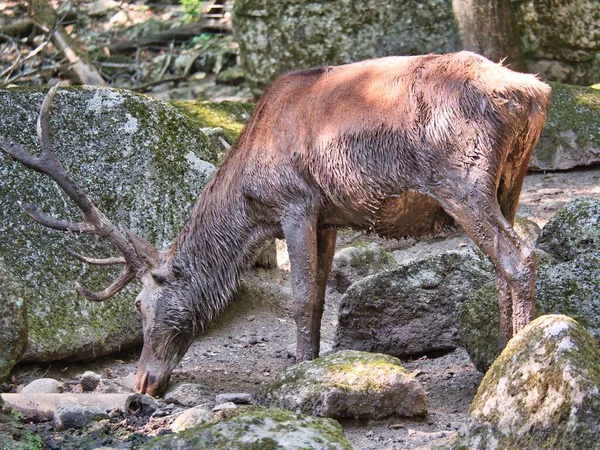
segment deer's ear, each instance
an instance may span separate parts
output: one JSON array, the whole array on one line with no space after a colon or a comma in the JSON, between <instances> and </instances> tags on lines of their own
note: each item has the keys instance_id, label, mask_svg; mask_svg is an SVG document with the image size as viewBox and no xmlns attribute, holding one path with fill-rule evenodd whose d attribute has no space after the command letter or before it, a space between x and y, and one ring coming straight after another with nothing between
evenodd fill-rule
<instances>
[{"instance_id":1,"label":"deer's ear","mask_svg":"<svg viewBox=\"0 0 600 450\"><path fill-rule=\"evenodd\" d=\"M146 240L129 229L125 228L126 235L133 246L135 251L137 255L140 259L146 266L150 270L156 268L159 264L159 252Z\"/></svg>"}]
</instances>

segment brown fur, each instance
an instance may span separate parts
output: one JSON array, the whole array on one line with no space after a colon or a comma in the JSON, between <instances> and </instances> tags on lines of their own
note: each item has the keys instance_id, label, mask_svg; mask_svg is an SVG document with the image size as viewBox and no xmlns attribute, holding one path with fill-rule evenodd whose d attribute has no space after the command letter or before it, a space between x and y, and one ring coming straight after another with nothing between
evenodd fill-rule
<instances>
[{"instance_id":1,"label":"brown fur","mask_svg":"<svg viewBox=\"0 0 600 450\"><path fill-rule=\"evenodd\" d=\"M391 237L419 236L434 233L456 222L463 227L496 266L501 308L502 344L532 318L535 276L532 252L511 229L525 172L548 109L550 88L531 75L519 74L472 53L462 52L456 54L385 58L341 66L298 71L281 77L267 89L239 140L204 191L160 271L170 274L157 298L151 324L146 324L144 350L138 372L138 391L160 392L174 364L182 357L196 332L225 307L237 285L239 275L263 240L285 236L291 259L299 360L318 357L320 324L326 281L334 251L336 228L351 227Z\"/></svg>"}]
</instances>

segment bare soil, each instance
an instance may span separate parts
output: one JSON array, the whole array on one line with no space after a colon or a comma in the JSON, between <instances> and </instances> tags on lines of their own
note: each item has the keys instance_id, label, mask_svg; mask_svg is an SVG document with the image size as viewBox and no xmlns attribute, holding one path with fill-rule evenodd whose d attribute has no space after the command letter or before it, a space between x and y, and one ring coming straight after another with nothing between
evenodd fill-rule
<instances>
[{"instance_id":1,"label":"bare soil","mask_svg":"<svg viewBox=\"0 0 600 450\"><path fill-rule=\"evenodd\" d=\"M256 298L236 300L208 330L196 340L173 373L172 383L193 382L208 386L209 400L219 393L243 392L254 393L260 385L272 379L280 369L295 363L288 350L295 345L295 326L291 314L290 295L282 295L280 299L266 302ZM427 392L429 415L420 421L393 417L380 421L342 421L345 433L356 449L372 450L429 449L450 441L466 418L469 406L482 376L471 363L464 348L442 355L426 355L404 362L405 367L415 374ZM543 226L561 205L573 198L583 196L600 198L600 169L594 168L572 172L528 175L524 186L519 215L532 220ZM64 382L67 391L75 386L84 370L92 370L109 379L121 380L134 372L139 349L126 354L101 359L90 363L73 363L57 362L51 364L19 367L14 371L13 384L3 386L3 392L12 391L34 379L49 376ZM126 417L115 416L100 434L108 445L120 448L132 448L154 435L167 433L174 416L156 417L135 415ZM421 256L424 252L456 247L469 242L468 238L458 230L445 240L440 238L422 242L387 241L386 245L400 250L408 257ZM73 448L84 444L77 431L54 432L49 422L27 425L41 435L48 448ZM332 343L337 325L337 311L342 295L330 289L322 326L322 341ZM272 271L259 270L250 275L266 283L279 283L289 293L289 271L279 269Z\"/></svg>"}]
</instances>

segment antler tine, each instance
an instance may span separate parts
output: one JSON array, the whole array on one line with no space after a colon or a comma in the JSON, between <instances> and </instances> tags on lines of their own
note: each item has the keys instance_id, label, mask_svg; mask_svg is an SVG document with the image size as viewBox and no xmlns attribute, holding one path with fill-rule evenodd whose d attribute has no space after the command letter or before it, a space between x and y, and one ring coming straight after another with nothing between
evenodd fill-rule
<instances>
[{"instance_id":1,"label":"antler tine","mask_svg":"<svg viewBox=\"0 0 600 450\"><path fill-rule=\"evenodd\" d=\"M129 266L126 266L122 271L114 282L102 291L98 292L94 292L87 289L77 282L75 283L77 291L82 295L88 299L97 302L102 302L112 297L125 287L130 282L136 277L136 270Z\"/></svg>"},{"instance_id":2,"label":"antler tine","mask_svg":"<svg viewBox=\"0 0 600 450\"><path fill-rule=\"evenodd\" d=\"M117 257L103 258L101 259L97 258L93 258L82 255L70 249L66 249L67 253L73 258L85 263L92 265L104 266L113 265L118 265L127 264L127 263L124 257Z\"/></svg>"},{"instance_id":3,"label":"antler tine","mask_svg":"<svg viewBox=\"0 0 600 450\"><path fill-rule=\"evenodd\" d=\"M79 223L56 219L46 214L36 210L30 205L26 204L22 205L25 212L42 225L59 230L79 233L94 234L109 240L122 254L122 258L97 259L80 256L79 260L93 264L105 265L110 264L127 264L127 266L115 281L102 292L94 293L78 285L78 291L83 295L91 300L102 301L114 295L129 282L146 271L146 264L138 256L133 244L108 219L94 204L75 182L68 175L52 150L49 117L52 102L58 89L57 85L50 89L43 102L37 122L37 132L42 150L40 157L28 153L24 146L0 139L0 146L17 161L32 169L45 174L55 181L61 188L81 210L84 214L84 221Z\"/></svg>"}]
</instances>

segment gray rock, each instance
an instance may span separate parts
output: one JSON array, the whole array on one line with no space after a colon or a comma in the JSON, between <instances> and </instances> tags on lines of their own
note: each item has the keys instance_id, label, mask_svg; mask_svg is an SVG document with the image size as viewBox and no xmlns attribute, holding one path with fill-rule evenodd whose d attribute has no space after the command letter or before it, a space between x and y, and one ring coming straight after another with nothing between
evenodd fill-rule
<instances>
[{"instance_id":1,"label":"gray rock","mask_svg":"<svg viewBox=\"0 0 600 450\"><path fill-rule=\"evenodd\" d=\"M320 356L326 356L330 354L334 351L333 342L329 341L320 341ZM288 357L292 358L296 358L297 343L295 342L290 344L286 348L286 352Z\"/></svg>"},{"instance_id":2,"label":"gray rock","mask_svg":"<svg viewBox=\"0 0 600 450\"><path fill-rule=\"evenodd\" d=\"M110 418L106 412L99 408L94 406L69 404L60 407L55 412L53 418L53 424L55 431L61 431L67 429L80 429L84 428L92 422Z\"/></svg>"},{"instance_id":3,"label":"gray rock","mask_svg":"<svg viewBox=\"0 0 600 450\"><path fill-rule=\"evenodd\" d=\"M559 210L543 228L542 232L537 241L537 247L560 261L569 261L582 254L600 251L600 200L589 198L578 198L569 202Z\"/></svg>"},{"instance_id":4,"label":"gray rock","mask_svg":"<svg viewBox=\"0 0 600 450\"><path fill-rule=\"evenodd\" d=\"M140 447L144 450L161 450L169 448L175 448L183 450L202 449L217 449L240 450L261 448L295 450L307 449L352 450L352 446L346 438L340 425L333 420L313 417L276 409L253 408L249 409L241 408L221 421L191 428L177 434L155 438L151 442Z\"/></svg>"},{"instance_id":5,"label":"gray rock","mask_svg":"<svg viewBox=\"0 0 600 450\"><path fill-rule=\"evenodd\" d=\"M160 408L159 403L151 397L147 395L136 393L132 394L126 399L124 407L125 411L137 414L137 415L148 416L152 414Z\"/></svg>"},{"instance_id":6,"label":"gray rock","mask_svg":"<svg viewBox=\"0 0 600 450\"><path fill-rule=\"evenodd\" d=\"M353 2L334 2L319 0L309 4L288 0L237 0L234 5L233 21L235 37L240 46L240 56L245 78L252 87L262 89L278 75L291 70L329 64L338 64L381 56L445 52L457 49L457 35L451 3L443 0L431 0L427 2L412 0L366 3L357 8Z\"/></svg>"},{"instance_id":7,"label":"gray rock","mask_svg":"<svg viewBox=\"0 0 600 450\"><path fill-rule=\"evenodd\" d=\"M249 405L254 403L252 395L248 393L227 393L223 394L218 394L215 398L215 403L217 404L229 402L232 402L236 404Z\"/></svg>"},{"instance_id":8,"label":"gray rock","mask_svg":"<svg viewBox=\"0 0 600 450\"><path fill-rule=\"evenodd\" d=\"M409 417L426 415L425 391L418 381L403 368L399 360L388 355L376 354L346 350L299 364L285 369L270 383L263 385L257 395L257 403L267 406L277 407L321 417L379 419L393 415Z\"/></svg>"},{"instance_id":9,"label":"gray rock","mask_svg":"<svg viewBox=\"0 0 600 450\"><path fill-rule=\"evenodd\" d=\"M598 82L598 75L600 68L600 8L595 0L575 0L567 2L557 2L547 3L536 0L512 1L515 8L516 16L528 62L528 68L533 73L543 73L546 78L571 84L589 85Z\"/></svg>"},{"instance_id":10,"label":"gray rock","mask_svg":"<svg viewBox=\"0 0 600 450\"><path fill-rule=\"evenodd\" d=\"M365 278L350 287L342 299L339 314L339 323L335 339L335 348L350 348L358 350L379 352L395 356L415 355L433 351L454 349L460 344L459 317L463 302L483 286L494 285L492 268L487 258L471 249L441 253L419 260L412 260L395 269Z\"/></svg>"},{"instance_id":11,"label":"gray rock","mask_svg":"<svg viewBox=\"0 0 600 450\"><path fill-rule=\"evenodd\" d=\"M226 403L222 403L215 405L212 409L212 411L215 412L226 410L235 409L239 407L234 403L232 402L224 402Z\"/></svg>"},{"instance_id":12,"label":"gray rock","mask_svg":"<svg viewBox=\"0 0 600 450\"><path fill-rule=\"evenodd\" d=\"M109 394L124 393L128 393L132 392L132 390L122 386L114 381L109 379L102 378L94 392L98 393Z\"/></svg>"},{"instance_id":13,"label":"gray rock","mask_svg":"<svg viewBox=\"0 0 600 450\"><path fill-rule=\"evenodd\" d=\"M199 384L189 383L182 383L174 388L172 391L166 393L164 400L168 403L173 403L184 406L193 407L212 401L212 395L207 387Z\"/></svg>"},{"instance_id":14,"label":"gray rock","mask_svg":"<svg viewBox=\"0 0 600 450\"><path fill-rule=\"evenodd\" d=\"M535 149L529 166L530 170L546 171L563 170L600 163L600 129L596 126L600 119L600 90L587 87L571 86L552 82L552 106L549 112L546 123Z\"/></svg>"},{"instance_id":15,"label":"gray rock","mask_svg":"<svg viewBox=\"0 0 600 450\"><path fill-rule=\"evenodd\" d=\"M6 379L14 365L18 362L27 344L27 321L25 301L22 295L22 289L20 284L10 272L4 264L3 260L0 256L0 341L3 345L0 345L0 383Z\"/></svg>"},{"instance_id":16,"label":"gray rock","mask_svg":"<svg viewBox=\"0 0 600 450\"><path fill-rule=\"evenodd\" d=\"M565 316L550 315L537 318L512 339L484 377L470 408L468 421L461 429L452 449L529 449L534 450L551 448L572 449L600 449L600 443L597 438L598 420L600 413L600 357L595 340L572 319Z\"/></svg>"},{"instance_id":17,"label":"gray rock","mask_svg":"<svg viewBox=\"0 0 600 450\"><path fill-rule=\"evenodd\" d=\"M136 373L132 372L133 373L130 373L122 379L118 380L118 384L123 387L131 391L135 391L136 381Z\"/></svg>"},{"instance_id":18,"label":"gray rock","mask_svg":"<svg viewBox=\"0 0 600 450\"><path fill-rule=\"evenodd\" d=\"M20 392L20 394L40 394L45 393L50 394L63 392L63 384L55 379L47 378L41 378L33 381L26 385Z\"/></svg>"},{"instance_id":19,"label":"gray rock","mask_svg":"<svg viewBox=\"0 0 600 450\"><path fill-rule=\"evenodd\" d=\"M86 371L81 377L80 382L81 387L84 392L89 392L94 391L99 384L102 379L102 377L94 372L90 371Z\"/></svg>"},{"instance_id":20,"label":"gray rock","mask_svg":"<svg viewBox=\"0 0 600 450\"><path fill-rule=\"evenodd\" d=\"M171 430L176 433L178 433L185 430L205 423L213 419L213 415L212 410L202 405L185 410L185 411L177 416L171 425Z\"/></svg>"},{"instance_id":21,"label":"gray rock","mask_svg":"<svg viewBox=\"0 0 600 450\"><path fill-rule=\"evenodd\" d=\"M73 178L106 213L113 222L129 227L159 247L164 247L174 238L184 222L197 196L206 182L221 149L214 149L201 131L199 119L186 117L171 105L129 91L92 87L59 89L54 101L50 121L55 152ZM67 255L66 249L73 248L79 252L105 256L114 252L110 244L88 236L72 236L38 226L24 215L17 202L30 201L38 208L60 218L78 220L82 215L57 189L51 181L13 161L6 153L0 151L0 208L4 215L0 223L0 255L22 285L22 297L26 298L29 323L29 343L22 360L42 362L64 358L91 359L141 342L141 322L132 305L138 286L134 283L122 293L105 303L90 302L77 296L73 284L76 279L92 289L101 289L110 283L117 273L113 270L99 270L75 261ZM45 91L35 89L0 89L0 135L21 144L34 153L40 152L34 127Z\"/></svg>"},{"instance_id":22,"label":"gray rock","mask_svg":"<svg viewBox=\"0 0 600 450\"><path fill-rule=\"evenodd\" d=\"M383 248L379 243L374 242L369 244L361 246L350 246L337 251L333 259L331 272L328 283L339 292L343 293L347 290L349 286L367 276L398 267L398 264L392 255Z\"/></svg>"}]
</instances>

